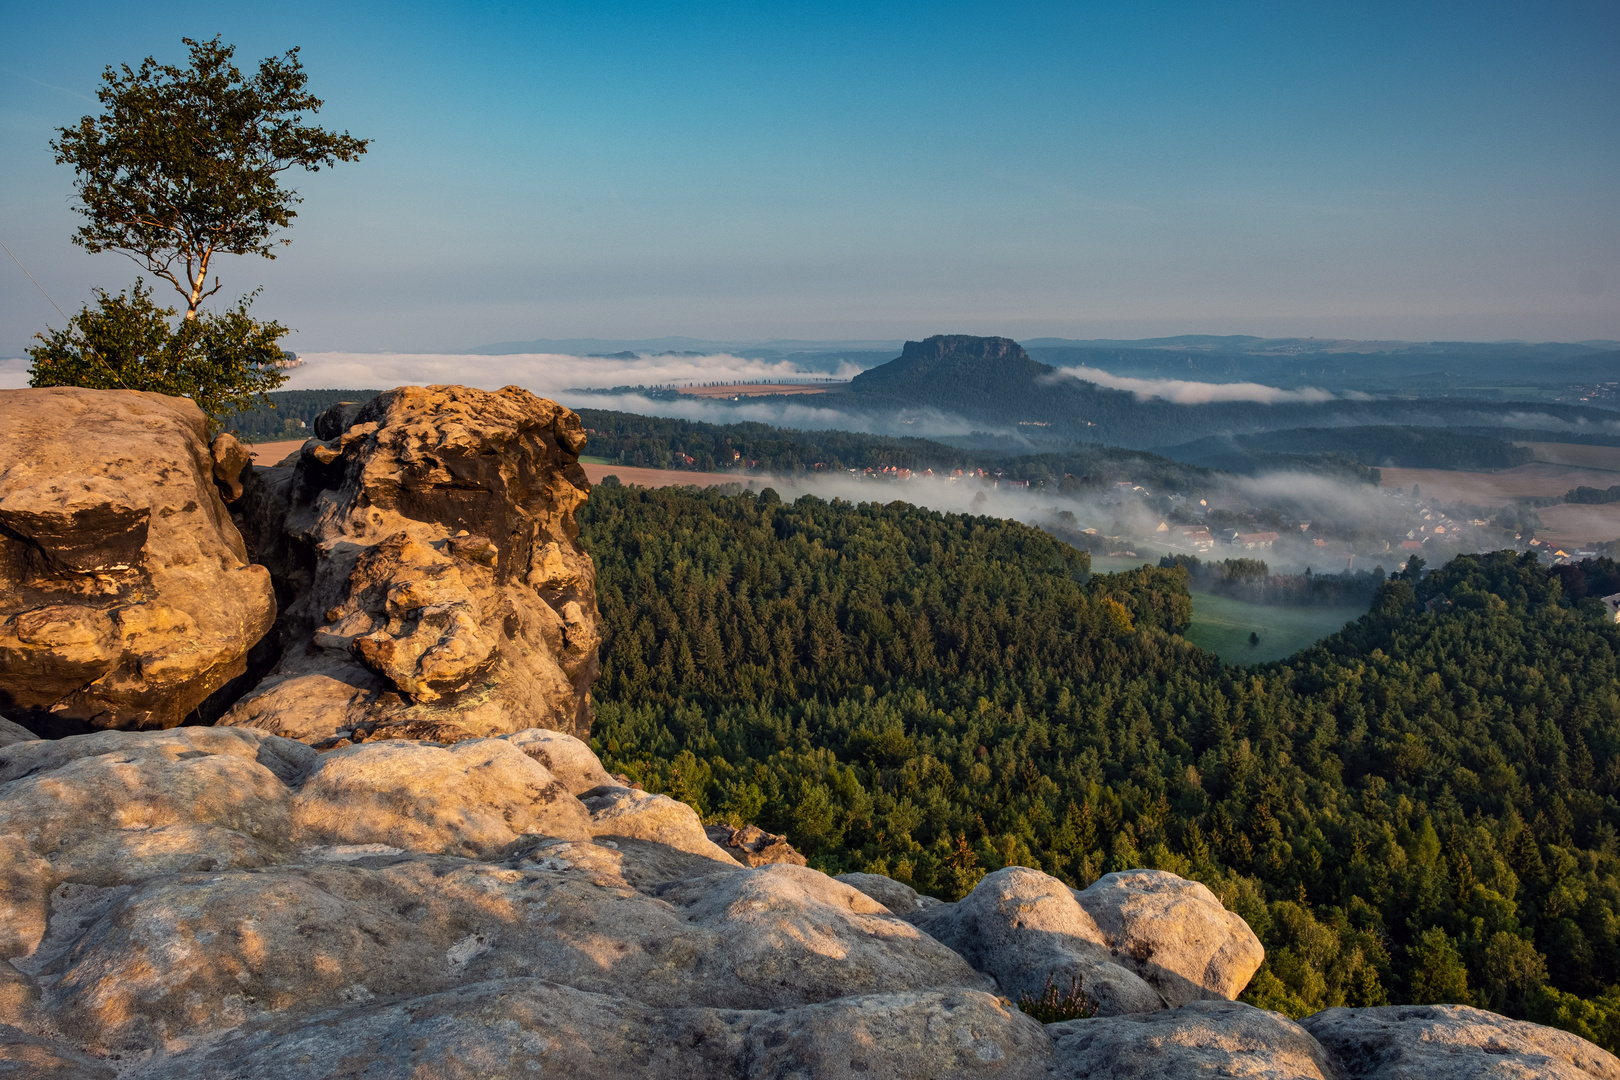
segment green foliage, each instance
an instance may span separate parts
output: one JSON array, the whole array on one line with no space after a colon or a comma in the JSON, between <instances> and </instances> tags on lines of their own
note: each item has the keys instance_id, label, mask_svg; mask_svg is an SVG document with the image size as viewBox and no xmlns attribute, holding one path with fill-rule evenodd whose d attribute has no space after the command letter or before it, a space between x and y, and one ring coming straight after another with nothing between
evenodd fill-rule
<instances>
[{"instance_id":1,"label":"green foliage","mask_svg":"<svg viewBox=\"0 0 1620 1080\"><path fill-rule=\"evenodd\" d=\"M1084 577L1083 555L1017 523L886 506L627 487L595 490L580 519L609 629L594 738L609 765L660 791L680 786L710 818L759 806L756 821L788 836L819 868L885 873L943 899L959 898L985 871L1031 865L1080 888L1110 870L1154 866L1201 880L1260 934L1269 954L1245 998L1297 1016L1326 1007L1449 998L1592 1030L1613 1047L1620 981L1620 631L1569 600L1561 576L1514 552L1462 557L1427 575L1417 561L1381 585L1367 615L1297 656L1259 668L1226 667L1174 634L1186 585L1180 571ZM1603 559L1582 566L1582 580L1602 584L1620 569Z\"/></svg>"},{"instance_id":2,"label":"green foliage","mask_svg":"<svg viewBox=\"0 0 1620 1080\"><path fill-rule=\"evenodd\" d=\"M1042 992L1036 996L1027 991L1019 997L1018 1008L1043 1024L1055 1023L1077 1019L1088 1019L1096 1016L1098 1004L1083 991L1080 976L1073 977L1068 992L1060 992L1055 983L1054 976L1049 974Z\"/></svg>"},{"instance_id":3,"label":"green foliage","mask_svg":"<svg viewBox=\"0 0 1620 1080\"><path fill-rule=\"evenodd\" d=\"M78 211L85 219L73 240L91 252L120 250L169 283L185 298L187 319L194 317L201 301L221 287L207 288L207 271L214 254L257 254L273 259L275 232L291 223L299 196L280 185L280 175L294 166L312 171L363 155L367 141L302 124L303 114L317 112L323 103L305 90L307 79L295 49L263 61L255 75L248 79L230 62L235 50L217 38L204 42L182 39L190 50L190 67L160 65L150 56L136 69L107 67L98 97L106 111L63 130L51 145L59 164L71 164L77 173Z\"/></svg>"},{"instance_id":4,"label":"green foliage","mask_svg":"<svg viewBox=\"0 0 1620 1080\"><path fill-rule=\"evenodd\" d=\"M333 405L344 401L365 402L382 392L374 389L332 389L325 390L276 391L266 395L268 400L258 408L238 414L231 422L232 431L254 442L314 437L313 427L316 417Z\"/></svg>"},{"instance_id":5,"label":"green foliage","mask_svg":"<svg viewBox=\"0 0 1620 1080\"><path fill-rule=\"evenodd\" d=\"M1203 561L1193 554L1162 555L1159 565L1163 567L1182 567L1187 571L1190 588L1252 603L1321 606L1366 605L1386 576L1381 569L1322 574L1312 574L1309 567L1304 574L1272 574L1264 560L1245 558Z\"/></svg>"},{"instance_id":6,"label":"green foliage","mask_svg":"<svg viewBox=\"0 0 1620 1080\"><path fill-rule=\"evenodd\" d=\"M43 344L29 348L32 387L61 386L147 391L191 398L217 424L229 415L266 401L265 394L285 380L275 364L282 356L278 341L288 330L276 322L258 323L247 314L251 298L244 298L236 308L170 324L178 313L172 308L159 308L139 279L131 291L114 296L99 289L97 307L86 306L63 329L36 336Z\"/></svg>"},{"instance_id":7,"label":"green foliage","mask_svg":"<svg viewBox=\"0 0 1620 1080\"><path fill-rule=\"evenodd\" d=\"M758 423L714 424L687 420L649 417L607 410L579 409L579 414L590 436L591 452L623 466L702 471L738 466L753 472L781 475L891 469L981 470L1070 494L1098 491L1118 479L1132 479L1157 491L1198 489L1213 480L1208 471L1154 455L1111 447L1078 445L1060 453L1032 454L965 449L918 438L899 438L844 431L796 431Z\"/></svg>"},{"instance_id":8,"label":"green foliage","mask_svg":"<svg viewBox=\"0 0 1620 1080\"><path fill-rule=\"evenodd\" d=\"M1459 951L1443 929L1437 926L1421 932L1409 952L1409 999L1416 1004L1473 1004L1468 986L1468 970Z\"/></svg>"}]
</instances>

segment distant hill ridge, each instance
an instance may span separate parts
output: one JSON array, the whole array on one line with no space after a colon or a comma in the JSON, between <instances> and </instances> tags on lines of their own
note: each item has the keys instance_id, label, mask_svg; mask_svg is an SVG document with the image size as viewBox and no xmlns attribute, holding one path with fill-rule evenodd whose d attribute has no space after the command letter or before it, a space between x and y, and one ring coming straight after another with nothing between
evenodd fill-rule
<instances>
[{"instance_id":1,"label":"distant hill ridge","mask_svg":"<svg viewBox=\"0 0 1620 1080\"><path fill-rule=\"evenodd\" d=\"M903 411L930 408L986 424L1014 426L1033 435L1109 443L1138 450L1177 446L1208 436L1248 434L1280 429L1358 427L1389 425L1433 427L1494 427L1510 416L1546 418L1537 427L1568 426L1572 431L1606 435L1620 429L1620 413L1592 406L1547 402L1520 403L1448 397L1419 400L1345 395L1326 400L1226 400L1179 404L1159 398L1138 399L1134 392L1107 388L1035 359L1012 338L938 334L922 341L906 343L899 358L857 375L850 384L851 396L867 409Z\"/></svg>"}]
</instances>

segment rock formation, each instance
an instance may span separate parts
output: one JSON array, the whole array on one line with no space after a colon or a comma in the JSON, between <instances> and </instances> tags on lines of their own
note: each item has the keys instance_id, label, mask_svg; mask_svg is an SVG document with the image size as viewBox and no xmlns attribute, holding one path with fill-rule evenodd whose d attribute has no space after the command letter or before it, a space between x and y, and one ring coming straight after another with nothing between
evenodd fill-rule
<instances>
[{"instance_id":1,"label":"rock formation","mask_svg":"<svg viewBox=\"0 0 1620 1080\"><path fill-rule=\"evenodd\" d=\"M1620 1080L1620 1060L1572 1035L1454 1006L1330 1009L1298 1023L1234 1001L1264 959L1256 936L1204 886L1157 870L1111 873L1082 891L1031 868L1004 867L952 905L873 873L827 877L769 832L704 825L692 807L608 773L586 743L599 632L592 563L579 548L572 515L588 489L576 458L585 441L576 415L519 389L407 388L329 410L293 462L257 471L229 435L210 443L194 406L153 395L82 391L0 393L0 701L22 725L0 717L0 1076L133 1080L298 1080L555 1075L583 1078L1176 1078L1195 1075L1344 1080L1466 1076ZM1049 985L1081 985L1101 1015L1043 1026L1015 1004ZM174 725L223 710L263 668L275 667L213 727Z\"/></svg>"},{"instance_id":2,"label":"rock formation","mask_svg":"<svg viewBox=\"0 0 1620 1080\"><path fill-rule=\"evenodd\" d=\"M1506 1080L1532 1076L1545 1080L1620 1080L1620 1061L1587 1041L1568 1032L1519 1021L1465 1006L1432 1005L1428 1006L1389 1006L1363 1009L1329 1008L1300 1022L1331 1054L1348 1080L1402 1080L1407 1077L1422 1077L1427 1080Z\"/></svg>"},{"instance_id":3,"label":"rock formation","mask_svg":"<svg viewBox=\"0 0 1620 1080\"><path fill-rule=\"evenodd\" d=\"M776 863L786 863L803 866L807 863L806 858L795 850L784 836L769 833L752 824L737 828L723 824L705 826L706 836L743 865L753 867Z\"/></svg>"},{"instance_id":4,"label":"rock formation","mask_svg":"<svg viewBox=\"0 0 1620 1080\"><path fill-rule=\"evenodd\" d=\"M189 727L155 732L108 731L51 741L20 736L0 749L0 1076L111 1080L564 1075L572 1077L1079 1078L1217 1075L1344 1080L1419 1075L1620 1077L1620 1061L1571 1035L1450 1006L1328 1011L1299 1023L1230 1000L1260 960L1252 934L1201 886L1158 871L1115 873L1078 892L1037 871L1013 867L989 874L963 902L943 905L878 874L827 875L790 862L745 867L710 840L690 806L616 783L579 739L547 729L458 742L373 738L326 751L249 727ZM1042 1026L1013 1003L1050 974L1079 973L1115 1015Z\"/></svg>"},{"instance_id":5,"label":"rock formation","mask_svg":"<svg viewBox=\"0 0 1620 1080\"><path fill-rule=\"evenodd\" d=\"M212 453L202 412L189 400L139 392L52 388L0 391L0 713L36 732L54 736L103 729L173 728L246 670L249 651L269 630L276 612L270 577L263 566L253 565L216 486L216 473L229 471L234 441L218 444L223 460Z\"/></svg>"},{"instance_id":6,"label":"rock formation","mask_svg":"<svg viewBox=\"0 0 1620 1080\"><path fill-rule=\"evenodd\" d=\"M514 386L495 392L453 386L401 387L362 405L345 402L318 418L315 429L327 439L309 441L294 464L254 470L241 501L241 517L258 559L272 571L283 607L278 623L282 650L274 669L220 722L252 727L313 743L406 737L446 742L537 727L584 735L590 726L589 687L597 672L600 631L591 561L578 545L574 514L590 488L577 459L586 437L575 413Z\"/></svg>"}]
</instances>

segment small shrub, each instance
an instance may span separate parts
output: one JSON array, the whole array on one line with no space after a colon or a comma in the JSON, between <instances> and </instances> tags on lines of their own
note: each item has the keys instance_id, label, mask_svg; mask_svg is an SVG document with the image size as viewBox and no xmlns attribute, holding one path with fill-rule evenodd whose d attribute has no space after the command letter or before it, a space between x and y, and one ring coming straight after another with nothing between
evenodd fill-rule
<instances>
[{"instance_id":1,"label":"small shrub","mask_svg":"<svg viewBox=\"0 0 1620 1080\"><path fill-rule=\"evenodd\" d=\"M1073 977L1068 992L1063 995L1056 986L1054 976L1049 974L1043 991L1036 997L1025 991L1018 1003L1019 1009L1044 1024L1048 1024L1077 1019L1088 1019L1096 1016L1098 1005L1083 990L1079 976Z\"/></svg>"}]
</instances>

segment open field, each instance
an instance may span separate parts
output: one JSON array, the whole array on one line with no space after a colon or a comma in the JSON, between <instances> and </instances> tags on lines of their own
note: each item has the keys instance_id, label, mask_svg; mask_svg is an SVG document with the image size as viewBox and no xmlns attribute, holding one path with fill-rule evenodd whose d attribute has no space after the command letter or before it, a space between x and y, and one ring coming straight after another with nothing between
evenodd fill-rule
<instances>
[{"instance_id":1,"label":"open field","mask_svg":"<svg viewBox=\"0 0 1620 1080\"><path fill-rule=\"evenodd\" d=\"M599 483L603 477L610 474L617 475L623 483L649 487L684 486L712 486L721 484L754 482L757 487L769 486L769 477L671 470L665 470L619 466L598 458L582 457L581 464L592 484ZM257 443L250 447L255 464L263 466L276 465L303 446L304 440Z\"/></svg>"},{"instance_id":2,"label":"open field","mask_svg":"<svg viewBox=\"0 0 1620 1080\"><path fill-rule=\"evenodd\" d=\"M1428 469L1381 468L1382 487L1419 485L1422 497L1486 506L1503 505L1516 498L1540 496L1547 497L1560 496L1572 488L1583 485L1606 488L1620 479L1607 472L1544 462L1535 462L1514 468L1492 472Z\"/></svg>"},{"instance_id":3,"label":"open field","mask_svg":"<svg viewBox=\"0 0 1620 1080\"><path fill-rule=\"evenodd\" d=\"M1526 442L1514 444L1531 449L1537 462L1543 462L1586 469L1620 472L1620 447L1596 446L1577 444Z\"/></svg>"},{"instance_id":4,"label":"open field","mask_svg":"<svg viewBox=\"0 0 1620 1080\"><path fill-rule=\"evenodd\" d=\"M1620 448L1556 443L1523 443L1533 449L1539 460L1516 468L1492 472L1471 472L1450 470L1382 468L1382 485L1407 487L1417 484L1423 497L1488 506L1504 505L1519 497L1557 497L1578 486L1606 488L1620 482ZM1537 532L1537 537L1567 548L1620 539L1620 503L1599 505L1562 504L1536 510L1545 527Z\"/></svg>"},{"instance_id":5,"label":"open field","mask_svg":"<svg viewBox=\"0 0 1620 1080\"><path fill-rule=\"evenodd\" d=\"M1290 655L1333 633L1366 612L1361 606L1293 606L1252 604L1195 590L1192 594L1193 612L1191 624L1184 636L1193 643L1217 654L1225 663L1246 664L1273 661ZM1260 641L1256 647L1249 644L1250 633L1258 634Z\"/></svg>"},{"instance_id":6,"label":"open field","mask_svg":"<svg viewBox=\"0 0 1620 1080\"><path fill-rule=\"evenodd\" d=\"M1536 510L1544 525L1543 529L1537 531L1536 537L1568 549L1620 539L1620 504L1613 503L1604 505L1563 504Z\"/></svg>"},{"instance_id":7,"label":"open field","mask_svg":"<svg viewBox=\"0 0 1620 1080\"><path fill-rule=\"evenodd\" d=\"M652 488L671 486L697 486L704 487L732 483L753 483L758 487L768 486L771 478L734 473L730 474L630 467L581 461L591 484L598 484L605 475L616 475L623 483Z\"/></svg>"},{"instance_id":8,"label":"open field","mask_svg":"<svg viewBox=\"0 0 1620 1080\"><path fill-rule=\"evenodd\" d=\"M774 384L738 383L710 386L681 388L677 391L682 395L713 399L783 395L812 395L844 390L848 383L828 383L806 384L794 383Z\"/></svg>"},{"instance_id":9,"label":"open field","mask_svg":"<svg viewBox=\"0 0 1620 1080\"><path fill-rule=\"evenodd\" d=\"M276 465L289 455L299 450L307 440L301 439L258 443L250 444L249 449L253 458L254 464L262 466Z\"/></svg>"}]
</instances>

